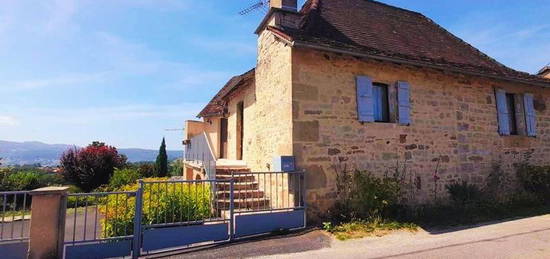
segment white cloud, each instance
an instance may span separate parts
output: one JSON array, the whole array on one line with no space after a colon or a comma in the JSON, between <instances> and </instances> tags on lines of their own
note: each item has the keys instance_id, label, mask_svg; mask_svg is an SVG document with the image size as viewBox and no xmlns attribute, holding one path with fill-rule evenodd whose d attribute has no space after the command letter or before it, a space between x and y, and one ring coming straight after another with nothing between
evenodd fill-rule
<instances>
[{"instance_id":1,"label":"white cloud","mask_svg":"<svg viewBox=\"0 0 550 259\"><path fill-rule=\"evenodd\" d=\"M15 118L11 116L1 115L0 116L0 127L5 126L10 127L19 125L19 121Z\"/></svg>"}]
</instances>

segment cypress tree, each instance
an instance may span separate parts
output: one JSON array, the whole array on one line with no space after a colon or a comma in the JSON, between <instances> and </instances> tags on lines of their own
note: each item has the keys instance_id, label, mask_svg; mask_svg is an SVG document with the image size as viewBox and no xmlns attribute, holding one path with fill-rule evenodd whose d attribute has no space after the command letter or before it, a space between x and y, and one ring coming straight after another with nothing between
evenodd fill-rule
<instances>
[{"instance_id":1,"label":"cypress tree","mask_svg":"<svg viewBox=\"0 0 550 259\"><path fill-rule=\"evenodd\" d=\"M156 166L157 176L160 177L166 177L168 173L168 159L166 149L165 139L163 137L162 142L159 151L159 153L156 159L155 168Z\"/></svg>"}]
</instances>

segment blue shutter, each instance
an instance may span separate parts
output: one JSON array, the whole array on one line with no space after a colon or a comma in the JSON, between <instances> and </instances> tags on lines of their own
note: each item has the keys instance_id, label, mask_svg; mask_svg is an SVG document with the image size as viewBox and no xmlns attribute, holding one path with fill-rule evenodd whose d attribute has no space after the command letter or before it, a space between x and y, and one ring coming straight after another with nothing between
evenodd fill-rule
<instances>
[{"instance_id":1,"label":"blue shutter","mask_svg":"<svg viewBox=\"0 0 550 259\"><path fill-rule=\"evenodd\" d=\"M411 123L410 112L411 108L410 101L410 86L408 82L403 81L399 81L397 82L398 88L398 112L399 124L402 125L410 125Z\"/></svg>"},{"instance_id":2,"label":"blue shutter","mask_svg":"<svg viewBox=\"0 0 550 259\"><path fill-rule=\"evenodd\" d=\"M356 81L357 102L358 120L361 122L374 122L374 114L373 91L373 87L371 78L367 76L357 76Z\"/></svg>"},{"instance_id":3,"label":"blue shutter","mask_svg":"<svg viewBox=\"0 0 550 259\"><path fill-rule=\"evenodd\" d=\"M533 95L531 94L525 94L524 97L524 105L525 117L526 121L527 135L532 137L536 136L536 117L534 107Z\"/></svg>"},{"instance_id":4,"label":"blue shutter","mask_svg":"<svg viewBox=\"0 0 550 259\"><path fill-rule=\"evenodd\" d=\"M495 92L497 108L497 116L498 120L499 132L502 135L510 135L510 129L509 120L508 116L510 116L508 113L506 94L504 90L500 89L496 89Z\"/></svg>"}]
</instances>

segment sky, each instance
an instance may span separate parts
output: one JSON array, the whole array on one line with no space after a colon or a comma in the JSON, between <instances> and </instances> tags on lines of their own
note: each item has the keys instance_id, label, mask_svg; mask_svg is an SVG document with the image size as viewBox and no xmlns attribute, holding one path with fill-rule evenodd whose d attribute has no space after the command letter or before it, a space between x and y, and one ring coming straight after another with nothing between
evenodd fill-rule
<instances>
[{"instance_id":1,"label":"sky","mask_svg":"<svg viewBox=\"0 0 550 259\"><path fill-rule=\"evenodd\" d=\"M185 120L192 119L231 76L242 73L255 66L257 36L253 33L265 13L261 10L242 17L237 13L257 0L39 0L0 0L0 140L21 141L40 141L48 143L85 145L97 140L122 148L142 148L157 149L162 138L166 136L168 149L181 150L182 131L165 129L182 129ZM423 13L450 31L509 67L534 74L550 61L550 7L547 0L514 1L510 0L472 0L452 1L430 0L417 1L405 0L383 0L382 2Z\"/></svg>"}]
</instances>

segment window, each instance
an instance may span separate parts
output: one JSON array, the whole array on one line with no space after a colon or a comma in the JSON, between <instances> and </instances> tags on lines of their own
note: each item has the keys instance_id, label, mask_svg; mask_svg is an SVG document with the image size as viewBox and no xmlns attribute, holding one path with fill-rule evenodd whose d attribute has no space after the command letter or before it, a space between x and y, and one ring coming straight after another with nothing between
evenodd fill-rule
<instances>
[{"instance_id":1,"label":"window","mask_svg":"<svg viewBox=\"0 0 550 259\"><path fill-rule=\"evenodd\" d=\"M515 95L510 93L506 93L506 100L508 112L507 110L508 123L510 128L510 135L518 135L518 127L516 117L516 108Z\"/></svg>"},{"instance_id":2,"label":"window","mask_svg":"<svg viewBox=\"0 0 550 259\"><path fill-rule=\"evenodd\" d=\"M374 83L373 86L373 92L374 112L374 116L375 122L390 122L389 115L389 109L388 90L388 86L384 84Z\"/></svg>"}]
</instances>

